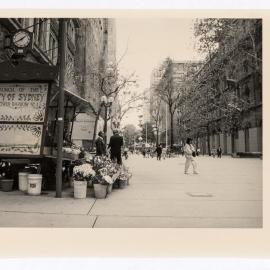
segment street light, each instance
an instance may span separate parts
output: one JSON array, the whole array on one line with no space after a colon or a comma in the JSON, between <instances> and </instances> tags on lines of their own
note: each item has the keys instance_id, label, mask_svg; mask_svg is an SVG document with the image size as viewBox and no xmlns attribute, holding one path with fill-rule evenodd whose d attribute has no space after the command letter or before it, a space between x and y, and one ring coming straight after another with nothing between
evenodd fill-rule
<instances>
[{"instance_id":1,"label":"street light","mask_svg":"<svg viewBox=\"0 0 270 270\"><path fill-rule=\"evenodd\" d=\"M101 97L101 105L104 106L105 110L104 128L104 140L106 147L107 145L107 128L108 112L108 108L110 108L111 107L114 100L114 98L112 97L108 97L104 95L104 96Z\"/></svg>"}]
</instances>

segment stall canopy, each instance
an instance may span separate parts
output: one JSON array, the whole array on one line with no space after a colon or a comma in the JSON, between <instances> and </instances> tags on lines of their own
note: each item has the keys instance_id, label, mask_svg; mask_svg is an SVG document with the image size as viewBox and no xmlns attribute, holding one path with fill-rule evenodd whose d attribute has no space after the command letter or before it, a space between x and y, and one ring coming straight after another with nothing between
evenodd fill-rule
<instances>
[{"instance_id":1,"label":"stall canopy","mask_svg":"<svg viewBox=\"0 0 270 270\"><path fill-rule=\"evenodd\" d=\"M76 112L81 112L79 113L86 112L91 112L95 114L96 116L96 112L90 102L76 94L76 93L70 91L66 89L64 89L65 96L67 101L71 103L74 108L76 108ZM50 105L53 105L54 102L58 100L57 99L59 91L58 87L56 87L55 92L52 96L50 100Z\"/></svg>"}]
</instances>

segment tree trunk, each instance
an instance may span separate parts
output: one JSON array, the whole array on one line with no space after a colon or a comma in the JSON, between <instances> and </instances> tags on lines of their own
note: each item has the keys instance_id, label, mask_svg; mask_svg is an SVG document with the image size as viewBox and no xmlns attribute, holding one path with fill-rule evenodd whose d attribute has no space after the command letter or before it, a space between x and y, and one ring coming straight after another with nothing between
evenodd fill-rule
<instances>
[{"instance_id":1,"label":"tree trunk","mask_svg":"<svg viewBox=\"0 0 270 270\"><path fill-rule=\"evenodd\" d=\"M209 125L207 125L207 141L208 155L211 156L210 140L210 134Z\"/></svg>"},{"instance_id":2,"label":"tree trunk","mask_svg":"<svg viewBox=\"0 0 270 270\"><path fill-rule=\"evenodd\" d=\"M97 130L97 126L99 118L101 112L102 106L100 106L100 107L97 114L95 121L94 127L93 138L91 151L93 151L95 143Z\"/></svg>"},{"instance_id":3,"label":"tree trunk","mask_svg":"<svg viewBox=\"0 0 270 270\"><path fill-rule=\"evenodd\" d=\"M175 115L171 112L170 111L171 129L170 135L171 139L171 148L173 146L174 142L174 128L173 115Z\"/></svg>"}]
</instances>

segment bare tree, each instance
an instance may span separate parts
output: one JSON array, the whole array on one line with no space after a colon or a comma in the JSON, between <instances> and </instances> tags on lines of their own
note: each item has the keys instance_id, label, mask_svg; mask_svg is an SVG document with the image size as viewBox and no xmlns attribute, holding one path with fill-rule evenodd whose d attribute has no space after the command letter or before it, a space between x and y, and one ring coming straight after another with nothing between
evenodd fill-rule
<instances>
[{"instance_id":1,"label":"bare tree","mask_svg":"<svg viewBox=\"0 0 270 270\"><path fill-rule=\"evenodd\" d=\"M169 113L170 115L170 142L172 146L174 143L174 115L177 108L178 102L181 95L181 89L180 89L174 85L173 81L172 70L172 60L169 58L167 58L164 63L163 66L163 74L159 83L155 90L159 98L167 104Z\"/></svg>"}]
</instances>

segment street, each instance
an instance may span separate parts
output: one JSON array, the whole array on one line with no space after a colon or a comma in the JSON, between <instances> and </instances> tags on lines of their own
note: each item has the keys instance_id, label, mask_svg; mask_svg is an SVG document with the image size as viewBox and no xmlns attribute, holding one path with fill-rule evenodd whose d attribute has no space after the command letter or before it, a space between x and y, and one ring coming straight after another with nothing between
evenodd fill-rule
<instances>
[{"instance_id":1,"label":"street","mask_svg":"<svg viewBox=\"0 0 270 270\"><path fill-rule=\"evenodd\" d=\"M199 175L183 174L185 157L177 157L159 161L154 158L144 158L140 155L131 155L125 163L131 170L133 174L129 186L123 189L116 189L105 199L95 199L90 188L87 199L77 200L72 197L72 189L63 191L63 198L54 198L55 193L47 193L38 197L24 195L18 191L6 193L0 191L0 227L68 227L111 228L116 227L121 228L145 228L150 227L165 228L262 228L262 159L239 159L226 156L219 159L206 156L197 158Z\"/></svg>"}]
</instances>

